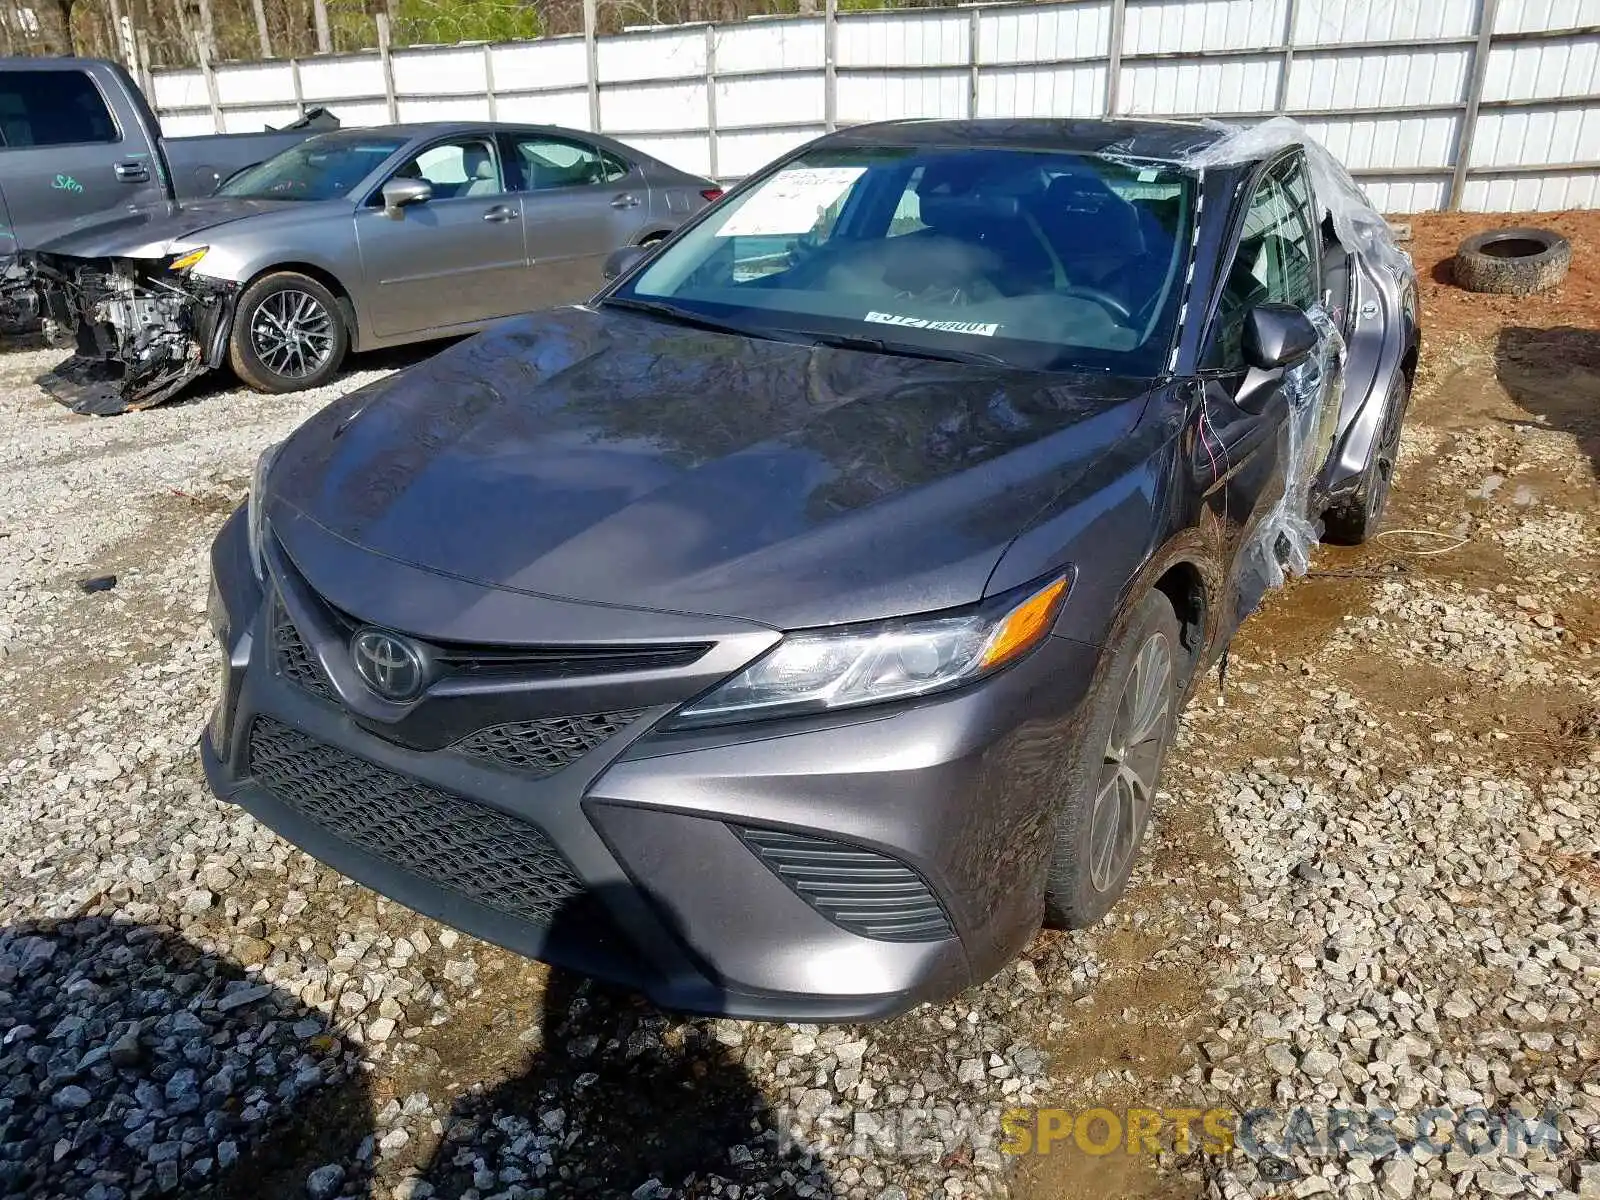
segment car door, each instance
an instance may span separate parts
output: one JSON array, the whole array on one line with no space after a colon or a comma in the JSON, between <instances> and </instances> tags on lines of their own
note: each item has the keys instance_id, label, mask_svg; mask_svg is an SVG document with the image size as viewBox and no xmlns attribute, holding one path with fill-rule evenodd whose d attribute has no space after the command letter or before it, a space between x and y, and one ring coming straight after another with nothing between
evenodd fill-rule
<instances>
[{"instance_id":1,"label":"car door","mask_svg":"<svg viewBox=\"0 0 1600 1200\"><path fill-rule=\"evenodd\" d=\"M141 129L123 129L93 78L86 71L42 62L38 68L0 70L0 181L11 225L22 247L33 246L82 225L95 223L128 206L160 203L166 199L159 169Z\"/></svg>"},{"instance_id":2,"label":"car door","mask_svg":"<svg viewBox=\"0 0 1600 1200\"><path fill-rule=\"evenodd\" d=\"M390 213L385 210L380 185L354 217L373 333L386 339L479 322L525 310L527 264L521 222L522 198L506 189L498 147L492 135L443 138L422 149L388 176L426 180L432 190L431 198Z\"/></svg>"},{"instance_id":3,"label":"car door","mask_svg":"<svg viewBox=\"0 0 1600 1200\"><path fill-rule=\"evenodd\" d=\"M527 308L587 300L601 287L603 262L612 250L632 243L644 228L649 215L650 187L641 169L604 148L580 138L546 131L520 131L502 135L507 160L524 195L523 228L532 273Z\"/></svg>"},{"instance_id":4,"label":"car door","mask_svg":"<svg viewBox=\"0 0 1600 1200\"><path fill-rule=\"evenodd\" d=\"M1308 312L1320 297L1319 263L1308 212L1295 196L1297 176L1303 182L1303 164L1297 154L1283 158L1260 176L1246 205L1239 234L1215 300L1202 359L1202 399L1194 418L1195 454L1210 505L1222 522L1231 558L1236 564L1235 586L1239 620L1256 606L1267 584L1262 562L1239 551L1284 494L1291 452L1290 435L1291 399L1285 388L1286 370L1264 371L1246 364L1243 343L1246 316L1253 307L1266 303L1291 304ZM1310 400L1321 414L1327 389Z\"/></svg>"}]
</instances>

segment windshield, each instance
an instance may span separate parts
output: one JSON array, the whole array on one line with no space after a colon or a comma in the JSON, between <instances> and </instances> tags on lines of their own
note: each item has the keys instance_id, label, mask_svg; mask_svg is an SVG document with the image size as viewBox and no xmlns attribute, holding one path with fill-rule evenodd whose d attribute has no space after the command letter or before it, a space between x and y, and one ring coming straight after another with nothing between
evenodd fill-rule
<instances>
[{"instance_id":1,"label":"windshield","mask_svg":"<svg viewBox=\"0 0 1600 1200\"><path fill-rule=\"evenodd\" d=\"M714 211L615 294L618 299L656 302L756 334L868 339L956 357L974 356L1031 369L1090 369L1150 377L1163 371L1178 311L1192 210L1192 176L1162 165L1125 165L1076 154L982 148L945 150L922 148L827 149L792 162Z\"/></svg>"},{"instance_id":2,"label":"windshield","mask_svg":"<svg viewBox=\"0 0 1600 1200\"><path fill-rule=\"evenodd\" d=\"M320 201L345 197L389 156L406 144L404 139L354 131L316 135L263 162L246 169L224 182L216 194L222 196L266 199Z\"/></svg>"}]
</instances>

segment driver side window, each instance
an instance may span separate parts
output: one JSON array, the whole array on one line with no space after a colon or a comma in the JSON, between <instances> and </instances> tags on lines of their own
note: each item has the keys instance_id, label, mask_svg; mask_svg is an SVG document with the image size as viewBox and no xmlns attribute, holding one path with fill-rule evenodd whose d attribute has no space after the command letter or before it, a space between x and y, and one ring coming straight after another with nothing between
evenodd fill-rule
<instances>
[{"instance_id":1,"label":"driver side window","mask_svg":"<svg viewBox=\"0 0 1600 1200\"><path fill-rule=\"evenodd\" d=\"M424 180L431 186L434 200L500 195L505 191L494 147L486 140L473 138L450 141L429 147L394 172L391 178ZM371 206L382 207L381 190L368 201Z\"/></svg>"},{"instance_id":2,"label":"driver side window","mask_svg":"<svg viewBox=\"0 0 1600 1200\"><path fill-rule=\"evenodd\" d=\"M1230 368L1243 365L1242 337L1245 315L1251 308L1264 303L1289 303L1306 310L1317 300L1311 238L1299 203L1284 182L1287 172L1280 167L1263 179L1249 202L1239 245L1223 286L1204 363L1207 367ZM1298 163L1291 163L1290 171L1298 170Z\"/></svg>"}]
</instances>

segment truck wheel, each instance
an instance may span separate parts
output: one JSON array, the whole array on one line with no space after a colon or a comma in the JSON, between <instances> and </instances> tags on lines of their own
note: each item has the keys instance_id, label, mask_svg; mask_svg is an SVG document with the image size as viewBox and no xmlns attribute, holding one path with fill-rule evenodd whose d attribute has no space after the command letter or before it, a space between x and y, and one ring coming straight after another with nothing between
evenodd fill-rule
<instances>
[{"instance_id":1,"label":"truck wheel","mask_svg":"<svg viewBox=\"0 0 1600 1200\"><path fill-rule=\"evenodd\" d=\"M313 388L328 382L338 370L348 349L349 337L335 296L320 282L302 274L285 271L267 275L249 286L239 300L229 340L229 360L237 376L257 391L278 394Z\"/></svg>"},{"instance_id":2,"label":"truck wheel","mask_svg":"<svg viewBox=\"0 0 1600 1200\"><path fill-rule=\"evenodd\" d=\"M1064 772L1064 801L1058 810L1052 859L1046 879L1045 923L1058 928L1081 928L1100 920L1122 895L1145 833L1166 751L1187 686L1191 660L1182 643L1180 625L1169 599L1153 591L1140 602L1132 616L1107 645L1085 706L1083 725Z\"/></svg>"},{"instance_id":3,"label":"truck wheel","mask_svg":"<svg viewBox=\"0 0 1600 1200\"><path fill-rule=\"evenodd\" d=\"M1391 386L1379 432L1372 447L1359 487L1355 494L1338 502L1323 513L1323 542L1339 545L1359 545L1371 538L1379 530L1398 458L1403 423L1410 400L1410 381L1401 373Z\"/></svg>"}]
</instances>

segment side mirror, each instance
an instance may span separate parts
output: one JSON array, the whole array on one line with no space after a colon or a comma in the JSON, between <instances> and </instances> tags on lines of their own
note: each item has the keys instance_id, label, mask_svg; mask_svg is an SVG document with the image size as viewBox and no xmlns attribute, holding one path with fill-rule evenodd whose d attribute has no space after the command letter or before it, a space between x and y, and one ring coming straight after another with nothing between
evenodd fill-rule
<instances>
[{"instance_id":1,"label":"side mirror","mask_svg":"<svg viewBox=\"0 0 1600 1200\"><path fill-rule=\"evenodd\" d=\"M1247 315L1243 332L1242 346L1246 361L1250 366L1265 371L1293 366L1307 358L1317 347L1320 338L1317 330L1307 315L1296 306L1283 303L1264 303L1253 308Z\"/></svg>"},{"instance_id":2,"label":"side mirror","mask_svg":"<svg viewBox=\"0 0 1600 1200\"><path fill-rule=\"evenodd\" d=\"M603 264L603 279L608 282L617 279L650 253L653 247L625 246L610 253Z\"/></svg>"},{"instance_id":3,"label":"side mirror","mask_svg":"<svg viewBox=\"0 0 1600 1200\"><path fill-rule=\"evenodd\" d=\"M381 190L385 214L392 219L400 219L403 215L403 209L408 206L428 202L432 196L432 187L426 180L409 178L393 178L384 183Z\"/></svg>"}]
</instances>

